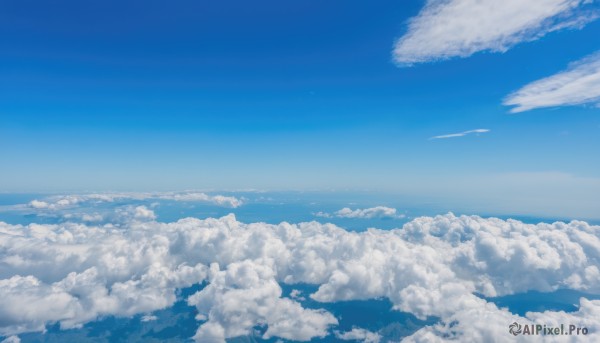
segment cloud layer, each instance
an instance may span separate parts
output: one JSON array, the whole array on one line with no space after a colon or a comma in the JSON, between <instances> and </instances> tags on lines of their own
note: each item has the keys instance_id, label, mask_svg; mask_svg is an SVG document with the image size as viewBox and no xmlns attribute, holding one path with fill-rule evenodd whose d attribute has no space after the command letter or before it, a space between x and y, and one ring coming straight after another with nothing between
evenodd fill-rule
<instances>
[{"instance_id":1,"label":"cloud layer","mask_svg":"<svg viewBox=\"0 0 600 343\"><path fill-rule=\"evenodd\" d=\"M34 199L29 203L29 207L40 210L57 210L74 207L83 203L93 203L110 202L128 200L166 200L190 202L205 202L227 207L236 208L243 204L243 200L237 198L232 196L212 195L200 192L165 192L161 193L99 193L72 195L52 196L43 200Z\"/></svg>"},{"instance_id":2,"label":"cloud layer","mask_svg":"<svg viewBox=\"0 0 600 343\"><path fill-rule=\"evenodd\" d=\"M589 104L600 105L600 51L579 61L572 63L567 70L546 78L531 83L511 94L504 101L504 105L516 107L510 109L512 113L522 112L538 108L555 107L560 106Z\"/></svg>"},{"instance_id":3,"label":"cloud layer","mask_svg":"<svg viewBox=\"0 0 600 343\"><path fill-rule=\"evenodd\" d=\"M402 218L406 217L402 214L397 214L397 209L383 206L376 206L376 207L361 209L357 209L353 210L347 207L341 209L332 213L321 212L317 212L315 215L319 217L328 218L358 218L362 219L381 218Z\"/></svg>"},{"instance_id":4,"label":"cloud layer","mask_svg":"<svg viewBox=\"0 0 600 343\"><path fill-rule=\"evenodd\" d=\"M401 229L387 231L374 229L363 232L350 232L331 224L313 222L294 224L240 223L231 215L216 219L185 218L173 223L156 222L149 208L139 207L129 210L126 225L94 225L78 223L15 225L0 223L0 336L30 331L42 331L47 324L60 323L61 328L72 328L106 315L129 316L140 314L150 316L153 311L171 306L176 300L176 289L204 282L209 284L186 300L198 309L199 327L194 338L200 342L222 342L227 338L254 333L256 326L265 328L263 338L276 337L302 341L329 335L339 320L325 310L303 308L299 300L282 296L281 283L318 285L317 291L307 296L319 302L381 298L391 299L395 309L411 313L420 318L435 316L441 318L440 324L418 330L408 341L482 341L494 334L498 341L508 340L507 325L513 321L532 321L541 322L563 320L587 326L595 336L600 330L600 316L591 316L600 310L600 302L583 300L578 312L567 314L559 312L532 313L521 319L473 294L496 296L535 290L544 291L567 288L600 293L600 227L580 222L529 225L513 220L448 215L416 218ZM357 328L337 336L375 341L377 336Z\"/></svg>"},{"instance_id":5,"label":"cloud layer","mask_svg":"<svg viewBox=\"0 0 600 343\"><path fill-rule=\"evenodd\" d=\"M518 43L537 39L552 31L565 28L578 28L597 18L593 2L584 0L507 0L503 1L489 0L428 0L424 8L409 23L407 33L396 42L393 54L396 62L400 64L409 64L447 59L454 57L467 57L479 51L503 52Z\"/></svg>"}]
</instances>

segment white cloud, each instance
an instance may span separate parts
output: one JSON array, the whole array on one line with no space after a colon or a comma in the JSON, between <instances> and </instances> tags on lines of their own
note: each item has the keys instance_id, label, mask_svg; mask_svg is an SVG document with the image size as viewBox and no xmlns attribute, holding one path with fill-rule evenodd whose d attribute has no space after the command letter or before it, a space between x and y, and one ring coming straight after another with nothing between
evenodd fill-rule
<instances>
[{"instance_id":1,"label":"white cloud","mask_svg":"<svg viewBox=\"0 0 600 343\"><path fill-rule=\"evenodd\" d=\"M475 134L479 135L481 133L486 133L491 131L488 129L473 129L475 130L462 131L464 132L457 133L434 136L430 138L431 140L436 139L444 139L451 138L462 137L466 135Z\"/></svg>"},{"instance_id":2,"label":"white cloud","mask_svg":"<svg viewBox=\"0 0 600 343\"><path fill-rule=\"evenodd\" d=\"M37 199L33 200L29 203L29 207L34 209L49 210L58 210L72 207L82 203L91 202L91 203L112 202L120 200L146 200L157 199L178 201L191 202L206 202L215 204L221 206L236 208L243 205L243 200L233 196L211 195L200 192L164 192L160 193L102 193L82 194L53 196L49 197L43 201Z\"/></svg>"},{"instance_id":3,"label":"white cloud","mask_svg":"<svg viewBox=\"0 0 600 343\"><path fill-rule=\"evenodd\" d=\"M383 206L378 206L370 208L362 209L357 209L353 210L347 207L341 209L331 214L324 212L319 212L314 215L319 217L330 218L334 217L343 218L359 218L363 219L378 218L404 218L404 214L397 214L397 209Z\"/></svg>"},{"instance_id":4,"label":"white cloud","mask_svg":"<svg viewBox=\"0 0 600 343\"><path fill-rule=\"evenodd\" d=\"M597 18L593 1L581 0L506 0L502 1L490 0L428 0L425 6L418 15L410 20L407 33L396 42L393 54L396 61L401 64L409 64L447 59L454 57L467 57L479 51L503 52L518 43L537 39L552 31L567 28L578 28Z\"/></svg>"},{"instance_id":5,"label":"white cloud","mask_svg":"<svg viewBox=\"0 0 600 343\"><path fill-rule=\"evenodd\" d=\"M411 339L415 341L442 341L451 337L476 337L471 341L484 341L495 331L502 341L507 335L507 325L518 318L476 296L474 292L492 296L520 293L530 290L545 291L565 288L600 293L600 228L580 221L532 225L513 220L448 215L418 218L395 230L370 229L364 232L350 232L331 224L312 222L296 224L240 223L231 215L218 219L185 218L173 223L161 223L148 218L137 220L134 211L128 211L130 220L118 224L91 225L79 223L12 225L0 222L0 336L29 331L42 331L49 323L59 323L62 328L76 327L102 316L130 316L149 313L172 305L176 299L176 289L207 281L209 285L187 299L188 303L197 307L199 324L195 339L204 342L221 342L230 337L252 334L257 325L265 328L264 338L277 337L293 340L306 340L327 335L338 320L324 310L303 308L297 298L283 296L280 283L318 285L317 291L306 295L319 302L382 298L389 298L395 309L411 313L420 318L435 316L441 318L441 324L419 330ZM583 323L596 333L600 328L592 318L600 304L582 300L580 312L563 315L574 324ZM525 319L537 322L559 320L561 312L547 312L540 314L528 314ZM351 331L340 336L358 335L361 331Z\"/></svg>"},{"instance_id":6,"label":"white cloud","mask_svg":"<svg viewBox=\"0 0 600 343\"><path fill-rule=\"evenodd\" d=\"M290 298L301 301L303 301L307 299L303 296L302 295L302 291L295 289L293 289L290 293Z\"/></svg>"},{"instance_id":7,"label":"white cloud","mask_svg":"<svg viewBox=\"0 0 600 343\"><path fill-rule=\"evenodd\" d=\"M460 311L444 319L441 323L423 328L419 330L411 336L404 339L402 343L429 343L434 342L438 343L457 342L533 342L593 342L600 341L600 300L591 301L581 298L579 310L572 313L546 311L541 313L529 312L523 317L512 314L505 309L499 309L491 303L481 303L480 306ZM527 336L523 335L513 336L508 330L510 324L515 322L521 325L537 324L550 327L559 327L563 323L568 331L568 325L574 325L580 327L586 327L589 331L588 335L554 336L556 335L546 336L541 335L533 336Z\"/></svg>"},{"instance_id":8,"label":"white cloud","mask_svg":"<svg viewBox=\"0 0 600 343\"><path fill-rule=\"evenodd\" d=\"M30 202L30 206L33 208L38 209L44 209L49 207L49 205L48 203L43 201L34 200Z\"/></svg>"},{"instance_id":9,"label":"white cloud","mask_svg":"<svg viewBox=\"0 0 600 343\"><path fill-rule=\"evenodd\" d=\"M136 206L134 214L134 218L142 220L151 220L156 219L156 216L154 212L144 206Z\"/></svg>"},{"instance_id":10,"label":"white cloud","mask_svg":"<svg viewBox=\"0 0 600 343\"><path fill-rule=\"evenodd\" d=\"M17 336L9 336L0 343L20 343L21 341L19 337Z\"/></svg>"},{"instance_id":11,"label":"white cloud","mask_svg":"<svg viewBox=\"0 0 600 343\"><path fill-rule=\"evenodd\" d=\"M151 315L145 315L139 320L142 322L148 322L155 321L159 318L157 316Z\"/></svg>"},{"instance_id":12,"label":"white cloud","mask_svg":"<svg viewBox=\"0 0 600 343\"><path fill-rule=\"evenodd\" d=\"M305 309L297 302L287 298L281 298L282 290L275 278L275 273L267 261L259 263L246 260L241 262L235 262L228 265L227 270L221 271L216 263L211 266L210 284L206 288L190 297L188 301L190 305L195 305L201 318L208 321L200 327L194 338L199 342L223 342L228 338L246 335L257 325L266 325L268 328L263 338L278 337L292 340L307 341L315 337L323 337L327 335L329 326L337 324L337 320L329 312Z\"/></svg>"},{"instance_id":13,"label":"white cloud","mask_svg":"<svg viewBox=\"0 0 600 343\"><path fill-rule=\"evenodd\" d=\"M352 340L353 341L358 341L366 343L379 343L382 337L377 333L371 332L367 330L360 328L354 328L350 331L346 332L340 332L336 331L335 334L336 338L346 341Z\"/></svg>"},{"instance_id":14,"label":"white cloud","mask_svg":"<svg viewBox=\"0 0 600 343\"><path fill-rule=\"evenodd\" d=\"M170 241L161 235L154 235L156 227L146 231L144 225L157 225L135 220L126 230L121 230L110 224L98 227L72 223L57 225L40 225L16 226L0 223L0 324L0 335L31 331L43 331L47 323L59 322L62 328L77 327L84 323L106 315L129 316L139 313L146 313L172 305L176 299L175 290L182 287L188 287L205 279L207 267L198 263L192 264L183 256L169 252Z\"/></svg>"},{"instance_id":15,"label":"white cloud","mask_svg":"<svg viewBox=\"0 0 600 343\"><path fill-rule=\"evenodd\" d=\"M196 192L188 192L186 193L170 193L159 195L158 194L157 198L169 200L182 201L192 201L211 202L218 205L236 208L243 204L242 200L232 196L214 195L209 195L204 193Z\"/></svg>"},{"instance_id":16,"label":"white cloud","mask_svg":"<svg viewBox=\"0 0 600 343\"><path fill-rule=\"evenodd\" d=\"M81 217L83 221L88 222L99 222L103 220L104 219L101 215L97 213L87 214L84 213Z\"/></svg>"},{"instance_id":17,"label":"white cloud","mask_svg":"<svg viewBox=\"0 0 600 343\"><path fill-rule=\"evenodd\" d=\"M67 196L52 197L46 201L41 201L36 199L32 200L29 204L30 207L36 209L45 209L54 210L71 207L76 205L84 201L97 198L92 196L66 195Z\"/></svg>"},{"instance_id":18,"label":"white cloud","mask_svg":"<svg viewBox=\"0 0 600 343\"><path fill-rule=\"evenodd\" d=\"M510 106L516 106L511 109L512 114L538 108L590 104L600 105L600 51L581 60L571 64L567 70L543 79L530 83L519 90L511 94L504 100L504 104Z\"/></svg>"}]
</instances>

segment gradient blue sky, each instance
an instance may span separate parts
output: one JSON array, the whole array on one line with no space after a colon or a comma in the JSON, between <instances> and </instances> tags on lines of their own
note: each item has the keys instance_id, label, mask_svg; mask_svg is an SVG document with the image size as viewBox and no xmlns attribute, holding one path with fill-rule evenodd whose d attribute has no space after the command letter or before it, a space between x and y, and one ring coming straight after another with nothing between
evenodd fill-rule
<instances>
[{"instance_id":1,"label":"gradient blue sky","mask_svg":"<svg viewBox=\"0 0 600 343\"><path fill-rule=\"evenodd\" d=\"M10 0L0 3L0 190L20 191L212 189L367 189L448 197L458 202L484 192L501 202L519 199L519 191L542 199L566 196L593 213L598 203L590 190L600 190L600 114L596 105L551 107L514 114L502 102L509 94L530 83L565 70L569 64L599 50L600 20L575 29L553 31L534 41L520 43L503 52L477 52L467 57L407 65L395 64L392 52L395 42L407 32L410 18L417 16L426 4L422 1L136 1L45 1ZM475 129L487 129L491 132L447 139L429 138Z\"/></svg>"}]
</instances>

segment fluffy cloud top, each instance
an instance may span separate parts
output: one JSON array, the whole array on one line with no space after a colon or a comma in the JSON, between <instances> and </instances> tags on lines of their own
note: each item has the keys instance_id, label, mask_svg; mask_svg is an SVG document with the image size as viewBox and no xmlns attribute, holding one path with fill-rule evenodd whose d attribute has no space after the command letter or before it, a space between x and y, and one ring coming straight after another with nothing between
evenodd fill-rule
<instances>
[{"instance_id":1,"label":"fluffy cloud top","mask_svg":"<svg viewBox=\"0 0 600 343\"><path fill-rule=\"evenodd\" d=\"M575 342L595 342L600 340L600 333L598 329L600 325L600 301L589 301L582 298L579 305L579 310L573 313L547 311L542 313L528 312L525 317L516 316L504 309L499 309L493 304L482 304L478 307L458 312L444 319L441 323L421 329L411 336L404 339L402 343L412 343L489 342ZM569 325L571 324L589 328L590 333L586 335L574 336L526 336L522 335L514 336L508 333L508 325L515 322L524 325L538 324L556 328L562 324Z\"/></svg>"},{"instance_id":2,"label":"fluffy cloud top","mask_svg":"<svg viewBox=\"0 0 600 343\"><path fill-rule=\"evenodd\" d=\"M552 31L564 28L580 27L597 18L596 12L592 12L594 5L592 1L584 0L506 0L502 1L492 0L428 0L424 8L409 23L407 33L397 41L393 52L395 60L401 64L410 64L451 58L469 56L479 51L505 51L519 42L537 39Z\"/></svg>"},{"instance_id":3,"label":"fluffy cloud top","mask_svg":"<svg viewBox=\"0 0 600 343\"><path fill-rule=\"evenodd\" d=\"M401 214L397 214L397 209L383 206L378 206L370 208L362 209L357 209L353 210L347 207L341 209L333 213L319 212L314 215L319 217L330 218L334 217L343 218L360 218L364 219L375 218L402 218L405 216Z\"/></svg>"},{"instance_id":4,"label":"fluffy cloud top","mask_svg":"<svg viewBox=\"0 0 600 343\"><path fill-rule=\"evenodd\" d=\"M516 106L511 109L512 114L538 108L552 107L570 105L594 104L600 106L600 51L579 61L572 63L567 70L546 78L530 83L519 90L511 94L504 100L504 104L510 106Z\"/></svg>"},{"instance_id":5,"label":"fluffy cloud top","mask_svg":"<svg viewBox=\"0 0 600 343\"><path fill-rule=\"evenodd\" d=\"M162 193L103 193L75 195L53 196L43 201L35 199L29 203L29 207L36 209L49 210L57 210L72 207L85 202L113 202L119 200L147 200L156 199L191 202L206 202L215 204L221 206L236 208L243 204L243 200L237 198L232 196L212 195L200 192L166 192Z\"/></svg>"},{"instance_id":6,"label":"fluffy cloud top","mask_svg":"<svg viewBox=\"0 0 600 343\"><path fill-rule=\"evenodd\" d=\"M476 296L475 292L489 296L504 295L532 290L545 291L567 288L600 293L600 227L580 222L529 225L513 220L448 215L416 218L401 229L387 231L373 229L363 232L350 232L331 224L312 222L296 224L240 223L231 215L218 219L185 218L173 223L159 223L149 216L135 217L150 210L133 208L127 225L96 225L78 223L14 225L0 223L0 335L10 335L28 331L43 331L48 324L59 323L62 328L76 327L102 316L151 315L152 311L171 306L176 301L176 289L204 282L209 284L186 300L198 309L199 326L194 339L203 342L223 342L227 338L251 334L257 326L265 328L264 338L279 337L291 340L306 340L327 335L338 320L325 310L303 308L297 299L283 297L280 284L308 283L318 285L317 291L307 296L319 302L380 298L389 298L396 309L421 317L434 316L441 318L440 324L418 330L408 341L486 341L493 336L498 341L515 339L507 333L507 326L514 321L551 322L561 320L586 326L595 336L600 330L600 302L582 299L579 312L567 314L559 312L530 313L522 319ZM356 329L337 336L376 339L366 332Z\"/></svg>"},{"instance_id":7,"label":"fluffy cloud top","mask_svg":"<svg viewBox=\"0 0 600 343\"><path fill-rule=\"evenodd\" d=\"M156 216L154 212L144 206L136 206L134 214L134 218L140 220L151 220L156 219Z\"/></svg>"},{"instance_id":8,"label":"fluffy cloud top","mask_svg":"<svg viewBox=\"0 0 600 343\"><path fill-rule=\"evenodd\" d=\"M267 325L267 330L263 336L267 339L274 336L292 340L307 341L315 337L323 337L327 335L329 326L337 323L337 319L328 312L304 309L299 303L288 298L281 298L282 292L273 269L264 263L246 260L244 261L231 263L225 271L220 271L218 264L214 263L211 267L210 284L202 291L195 294L188 299L188 303L197 307L200 319L208 319L207 323L201 326L194 338L199 342L223 341L227 338L245 335L256 325Z\"/></svg>"}]
</instances>

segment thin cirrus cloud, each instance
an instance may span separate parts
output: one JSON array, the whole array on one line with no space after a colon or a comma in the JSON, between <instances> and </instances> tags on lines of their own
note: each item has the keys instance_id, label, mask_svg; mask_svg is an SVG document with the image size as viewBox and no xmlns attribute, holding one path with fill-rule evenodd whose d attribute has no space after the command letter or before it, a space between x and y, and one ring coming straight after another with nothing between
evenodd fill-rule
<instances>
[{"instance_id":1,"label":"thin cirrus cloud","mask_svg":"<svg viewBox=\"0 0 600 343\"><path fill-rule=\"evenodd\" d=\"M565 70L554 75L533 82L525 86L508 96L504 101L504 105L511 106L516 106L511 109L511 113L517 113L539 108L553 107L574 105L595 104L597 107L600 103L600 51L573 63Z\"/></svg>"},{"instance_id":2,"label":"thin cirrus cloud","mask_svg":"<svg viewBox=\"0 0 600 343\"><path fill-rule=\"evenodd\" d=\"M468 135L475 134L477 135L483 133L487 133L491 131L492 130L486 129L476 129L472 130L464 131L462 132L449 134L441 135L430 137L430 140L443 139L453 138L462 137Z\"/></svg>"},{"instance_id":3,"label":"thin cirrus cloud","mask_svg":"<svg viewBox=\"0 0 600 343\"><path fill-rule=\"evenodd\" d=\"M466 57L480 51L504 52L518 43L537 39L552 31L568 28L580 28L598 17L598 7L591 0L507 0L503 1L491 0L428 0L425 6L418 15L410 20L407 33L396 42L393 53L394 60L401 65L443 60L455 57Z\"/></svg>"}]
</instances>

